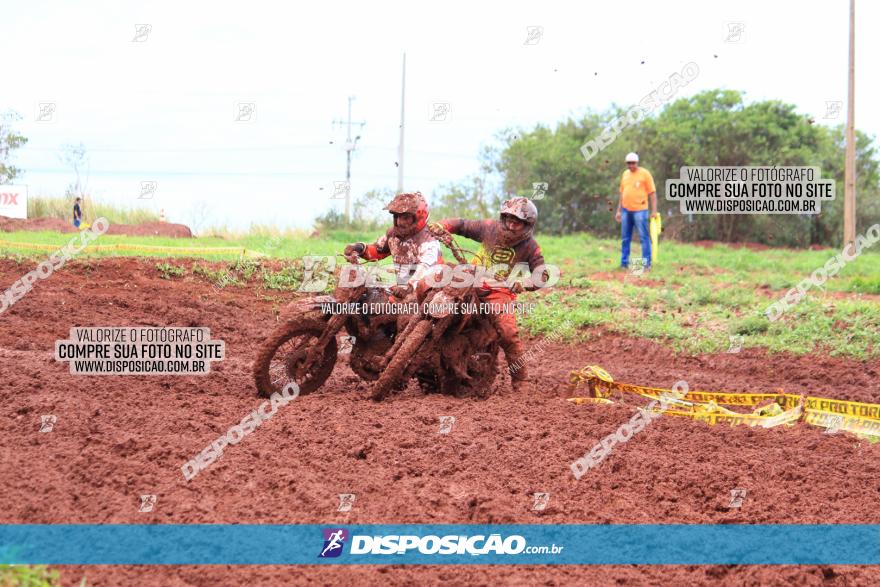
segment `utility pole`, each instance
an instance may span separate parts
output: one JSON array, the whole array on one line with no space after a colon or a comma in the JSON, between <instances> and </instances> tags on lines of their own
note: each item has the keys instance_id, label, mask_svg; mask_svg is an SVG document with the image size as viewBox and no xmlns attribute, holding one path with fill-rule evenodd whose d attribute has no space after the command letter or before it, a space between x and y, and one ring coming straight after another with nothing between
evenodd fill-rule
<instances>
[{"instance_id":1,"label":"utility pole","mask_svg":"<svg viewBox=\"0 0 880 587\"><path fill-rule=\"evenodd\" d=\"M346 122L334 120L333 124L347 124L347 137L345 145L346 157L347 161L346 166L346 183L345 206L345 214L347 222L351 223L351 189L350 185L351 169L351 156L356 147L356 143L361 138L358 134L352 142L351 131L352 124L360 125L361 129L366 123L364 122L352 121L351 117L352 111L352 102L355 96L348 96L348 116Z\"/></svg>"},{"instance_id":2,"label":"utility pole","mask_svg":"<svg viewBox=\"0 0 880 587\"><path fill-rule=\"evenodd\" d=\"M844 247L855 241L856 231L855 184L855 140L854 117L854 59L855 55L854 32L855 27L854 6L854 0L850 0L849 35L848 99L845 158L844 233Z\"/></svg>"},{"instance_id":3,"label":"utility pole","mask_svg":"<svg viewBox=\"0 0 880 587\"><path fill-rule=\"evenodd\" d=\"M403 56L402 75L401 108L400 123L400 131L398 157L398 180L397 193L404 193L403 181L404 173L404 135L405 93L406 71L406 56L404 52Z\"/></svg>"}]
</instances>

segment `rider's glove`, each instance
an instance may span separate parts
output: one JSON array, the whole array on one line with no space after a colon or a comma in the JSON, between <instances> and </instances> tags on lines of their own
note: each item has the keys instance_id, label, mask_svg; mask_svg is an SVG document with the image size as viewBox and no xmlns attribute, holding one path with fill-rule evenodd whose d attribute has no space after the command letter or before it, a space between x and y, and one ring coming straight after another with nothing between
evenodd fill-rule
<instances>
[{"instance_id":1,"label":"rider's glove","mask_svg":"<svg viewBox=\"0 0 880 587\"><path fill-rule=\"evenodd\" d=\"M447 246L451 246L452 240L452 236L445 228L442 224L438 222L439 223L432 223L428 225L429 232L442 243Z\"/></svg>"},{"instance_id":2,"label":"rider's glove","mask_svg":"<svg viewBox=\"0 0 880 587\"><path fill-rule=\"evenodd\" d=\"M345 247L344 254L347 257L353 254L360 256L365 252L366 246L362 241L357 243L350 244Z\"/></svg>"}]
</instances>

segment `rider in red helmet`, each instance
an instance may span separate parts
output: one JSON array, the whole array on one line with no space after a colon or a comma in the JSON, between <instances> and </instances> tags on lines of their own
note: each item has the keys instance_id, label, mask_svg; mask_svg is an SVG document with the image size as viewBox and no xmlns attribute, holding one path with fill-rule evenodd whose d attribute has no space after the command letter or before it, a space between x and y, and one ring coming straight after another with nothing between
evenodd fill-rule
<instances>
[{"instance_id":1,"label":"rider in red helmet","mask_svg":"<svg viewBox=\"0 0 880 587\"><path fill-rule=\"evenodd\" d=\"M443 263L440 243L427 229L429 210L427 202L420 192L398 194L385 208L393 215L393 226L383 235L370 245L360 242L348 245L345 250L345 256L355 254L367 260L379 260L391 255L395 264L416 267L412 276L398 278L398 285L391 290L395 298L402 299L412 292L415 284L424 277L430 274L432 268Z\"/></svg>"}]
</instances>

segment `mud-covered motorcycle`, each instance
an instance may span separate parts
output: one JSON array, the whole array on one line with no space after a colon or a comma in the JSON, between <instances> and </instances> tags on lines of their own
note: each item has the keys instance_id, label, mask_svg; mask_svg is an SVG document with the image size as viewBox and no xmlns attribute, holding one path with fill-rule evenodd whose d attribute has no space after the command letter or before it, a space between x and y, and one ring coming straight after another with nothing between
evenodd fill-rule
<instances>
[{"instance_id":1,"label":"mud-covered motorcycle","mask_svg":"<svg viewBox=\"0 0 880 587\"><path fill-rule=\"evenodd\" d=\"M352 370L364 380L371 381L379 377L378 362L393 344L397 328L396 316L380 313L353 313L345 310L347 305L356 304L367 310L389 302L389 293L386 287L368 287L365 283L354 287L336 287L332 295L318 295L294 301L281 314L286 317L261 346L253 365L253 376L259 395L266 397L284 388L288 383L296 382L302 396L319 388L331 374L339 354L337 335L344 331L355 340L351 346L350 365ZM359 271L358 258L353 257L346 259L352 264L342 267L339 271ZM356 283L353 273L349 278L349 283Z\"/></svg>"},{"instance_id":2,"label":"mud-covered motorcycle","mask_svg":"<svg viewBox=\"0 0 880 587\"><path fill-rule=\"evenodd\" d=\"M454 281L442 288L431 289L419 307L419 311L406 325L405 329L396 336L394 345L385 354L381 363L381 375L373 386L371 397L375 400L382 400L395 388L415 377L424 391L483 398L489 395L498 372L499 337L490 316L476 310L482 306L477 292L480 284L478 267L467 263L463 250L455 242L452 236L439 225L430 225L431 232L450 249L458 262L459 275L467 275L470 279Z\"/></svg>"},{"instance_id":3,"label":"mud-covered motorcycle","mask_svg":"<svg viewBox=\"0 0 880 587\"><path fill-rule=\"evenodd\" d=\"M357 304L362 309L377 308L392 301L386 286L371 286L365 281L357 287L337 286L332 295L321 295L295 301L282 313L287 317L272 333L259 350L253 366L254 379L259 394L266 397L295 381L302 396L318 389L329 377L338 359L337 335L344 331L354 338L349 363L353 371L364 380L376 382L371 395L375 399L383 399L393 389L405 386L408 380L415 377L424 391L483 397L487 395L497 374L499 343L498 336L488 315L453 313L454 303L478 305L476 286L431 288L418 304L418 313L402 316L391 313L345 312L326 312L327 308ZM463 251L438 224L430 228L452 251L459 263L466 265ZM340 271L358 271L358 258L352 257ZM472 276L476 270L473 265L462 268ZM446 311L424 311L432 308L450 308ZM347 283L357 283L350 274Z\"/></svg>"}]
</instances>

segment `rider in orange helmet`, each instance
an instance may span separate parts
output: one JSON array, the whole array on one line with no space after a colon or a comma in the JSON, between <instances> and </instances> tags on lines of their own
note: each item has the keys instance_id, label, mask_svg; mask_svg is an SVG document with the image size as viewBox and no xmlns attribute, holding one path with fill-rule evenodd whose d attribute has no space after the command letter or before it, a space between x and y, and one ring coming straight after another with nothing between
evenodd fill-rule
<instances>
[{"instance_id":1,"label":"rider in orange helmet","mask_svg":"<svg viewBox=\"0 0 880 587\"><path fill-rule=\"evenodd\" d=\"M390 288L394 297L401 300L412 292L416 283L432 273L433 268L443 263L439 241L429 232L427 225L429 210L427 202L420 192L398 194L385 208L393 215L393 226L373 243L368 245L362 242L350 244L345 248L345 256L355 254L367 260L379 260L391 255L395 264L416 268L411 275L404 275L403 271L399 274L397 286Z\"/></svg>"}]
</instances>

